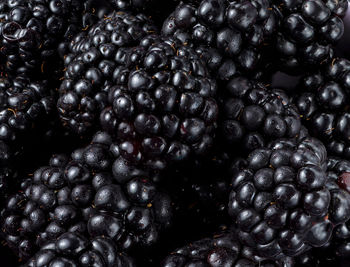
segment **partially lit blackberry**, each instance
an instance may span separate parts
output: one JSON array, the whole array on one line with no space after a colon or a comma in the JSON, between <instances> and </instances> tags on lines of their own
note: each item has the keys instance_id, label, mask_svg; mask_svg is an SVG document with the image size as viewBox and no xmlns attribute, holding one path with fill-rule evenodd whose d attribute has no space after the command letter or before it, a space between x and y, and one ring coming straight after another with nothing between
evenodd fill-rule
<instances>
[{"instance_id":1,"label":"partially lit blackberry","mask_svg":"<svg viewBox=\"0 0 350 267\"><path fill-rule=\"evenodd\" d=\"M220 266L251 267L268 267L287 266L291 266L292 262L293 262L291 258L287 257L280 261L270 261L254 256L249 248L241 245L234 234L229 232L218 234L211 238L205 238L191 243L172 252L161 264L162 267L174 267L197 266L219 267Z\"/></svg>"},{"instance_id":2,"label":"partially lit blackberry","mask_svg":"<svg viewBox=\"0 0 350 267\"><path fill-rule=\"evenodd\" d=\"M349 130L350 124L350 114L348 110L349 93L350 85L350 61L341 58L337 58L323 67L304 76L301 80L300 84L296 89L300 90L295 97L295 103L300 113L305 120L305 124L308 128L310 133L324 141L329 154L349 159L350 157L350 134Z\"/></svg>"},{"instance_id":3,"label":"partially lit blackberry","mask_svg":"<svg viewBox=\"0 0 350 267\"><path fill-rule=\"evenodd\" d=\"M190 4L180 3L174 12L168 17L163 26L162 33L167 36L173 36L185 42L193 42L203 56L208 62L209 67L216 72L219 79L227 80L233 77L237 70L250 71L256 69L262 61L262 52L265 46L278 28L279 22L273 4L266 0L258 0L250 1L240 0L238 1L204 0L194 4Z\"/></svg>"},{"instance_id":4,"label":"partially lit blackberry","mask_svg":"<svg viewBox=\"0 0 350 267\"><path fill-rule=\"evenodd\" d=\"M275 38L275 45L272 53L279 52L278 56L270 55L275 58L285 70L289 71L302 73L305 68L313 68L319 65L330 61L332 57L334 44L342 37L344 30L344 25L341 18L345 15L348 5L348 0L302 0L298 1L284 0L273 0L274 5L278 7L281 15L281 26Z\"/></svg>"},{"instance_id":5,"label":"partially lit blackberry","mask_svg":"<svg viewBox=\"0 0 350 267\"><path fill-rule=\"evenodd\" d=\"M30 148L30 143L34 143L38 138L42 138L45 132L50 127L49 122L54 117L55 111L54 89L50 87L46 81L30 82L30 80L23 78L11 79L3 77L0 80L1 102L0 109L0 164L1 172L0 187L1 197L5 197L6 190L2 190L14 182L15 178L13 176L19 169L23 168L19 161L25 149Z\"/></svg>"},{"instance_id":6,"label":"partially lit blackberry","mask_svg":"<svg viewBox=\"0 0 350 267\"><path fill-rule=\"evenodd\" d=\"M140 175L134 178L130 177L126 184L120 184L115 181L111 170L112 158L108 151L111 141L107 134L98 133L90 145L73 153L71 159L65 156L57 155L52 157L49 166L42 167L35 171L32 178L25 180L22 184L23 191L9 198L5 207L2 212L2 235L8 245L21 257L25 259L33 255L35 251L43 246L48 242L67 232L76 232L91 238L102 236L111 238L121 250L130 249L138 246L145 247L153 244L159 239L159 233L171 223L172 212L170 199L165 193L159 192L158 188L146 176Z\"/></svg>"},{"instance_id":7,"label":"partially lit blackberry","mask_svg":"<svg viewBox=\"0 0 350 267\"><path fill-rule=\"evenodd\" d=\"M70 38L81 29L90 25L94 20L94 16L93 12L94 8L91 4L92 0L87 1L67 0L19 0L15 1L3 1L0 5L0 56L7 72L12 76L40 76L44 74L48 75L53 70L58 70L56 58L58 45L61 40Z\"/></svg>"},{"instance_id":8,"label":"partially lit blackberry","mask_svg":"<svg viewBox=\"0 0 350 267\"><path fill-rule=\"evenodd\" d=\"M167 16L174 10L176 6L181 0L170 0L166 1L158 0L107 0L117 10L129 10L141 12L152 18L157 24L157 25L161 25ZM185 2L192 1L193 2L198 0L186 0Z\"/></svg>"},{"instance_id":9,"label":"partially lit blackberry","mask_svg":"<svg viewBox=\"0 0 350 267\"><path fill-rule=\"evenodd\" d=\"M290 105L287 98L281 95L279 91L268 89L262 84L243 77L235 77L228 82L222 95L220 104L221 112L220 122L221 134L227 145L231 146L233 152L238 151L242 154L247 154L257 148L265 147L269 142L278 138L286 137L290 138L304 135L303 134L300 117L294 106Z\"/></svg>"},{"instance_id":10,"label":"partially lit blackberry","mask_svg":"<svg viewBox=\"0 0 350 267\"><path fill-rule=\"evenodd\" d=\"M126 62L126 53L127 49L139 44L139 41L146 35L156 31L156 29L152 22L146 17L142 15L135 16L127 12L118 12L102 19L87 31L83 31L74 37L70 43L68 49L69 54L65 55L65 74L59 90L60 96L57 105L62 122L70 129L74 132L82 135L89 131L96 122L100 112L106 105L108 93L111 87L121 82L124 82L127 77L120 73L121 66L127 66L133 62Z\"/></svg>"},{"instance_id":11,"label":"partially lit blackberry","mask_svg":"<svg viewBox=\"0 0 350 267\"><path fill-rule=\"evenodd\" d=\"M44 246L25 264L23 266L27 267L48 266L78 266L85 267L92 266L101 267L105 266L122 267L134 267L136 266L133 259L126 254L120 251L111 238L103 237L99 237L91 239L86 238L86 237L75 232L67 232L57 237L55 240L48 243Z\"/></svg>"},{"instance_id":12,"label":"partially lit blackberry","mask_svg":"<svg viewBox=\"0 0 350 267\"><path fill-rule=\"evenodd\" d=\"M328 186L328 178L326 174L326 164L327 156L326 149L320 141L312 138L306 138L299 142L292 139L281 140L274 142L267 147L255 150L248 156L248 167L233 175L231 192L229 204L229 212L233 220L234 225L239 229L238 234L240 242L256 251L259 256L271 259L276 259L287 256L295 256L303 253L313 247L320 247L324 245L330 240L334 228L350 219L350 204L349 197L342 191L334 190Z\"/></svg>"}]
</instances>

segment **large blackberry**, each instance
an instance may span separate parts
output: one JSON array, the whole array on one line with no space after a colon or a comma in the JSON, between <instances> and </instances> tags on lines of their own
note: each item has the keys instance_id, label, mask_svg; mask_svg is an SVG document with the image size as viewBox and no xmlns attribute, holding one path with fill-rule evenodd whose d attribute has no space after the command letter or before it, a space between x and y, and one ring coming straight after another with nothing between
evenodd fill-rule
<instances>
[{"instance_id":1,"label":"large blackberry","mask_svg":"<svg viewBox=\"0 0 350 267\"><path fill-rule=\"evenodd\" d=\"M248 156L248 167L233 175L231 192L229 204L229 212L236 226L239 230L238 235L241 242L255 250L259 256L272 259L277 259L286 256L294 256L302 253L313 247L319 247L325 245L331 237L334 228L346 222L350 217L350 199L343 191L333 190L327 186L328 179L325 171L326 167L326 149L320 141L312 138L306 138L299 142L289 139L276 141L267 147L255 150Z\"/></svg>"},{"instance_id":2,"label":"large blackberry","mask_svg":"<svg viewBox=\"0 0 350 267\"><path fill-rule=\"evenodd\" d=\"M350 134L349 130L350 120L350 114L348 110L349 93L350 85L350 61L340 58L336 58L330 63L316 71L302 77L299 87L302 91L295 96L295 103L300 113L305 120L305 125L308 126L310 133L324 141L326 145L329 154L349 159L350 157Z\"/></svg>"},{"instance_id":3,"label":"large blackberry","mask_svg":"<svg viewBox=\"0 0 350 267\"><path fill-rule=\"evenodd\" d=\"M154 35L144 37L139 46L130 48L122 48L115 51L115 61L100 59L92 55L102 54L94 46L81 55L87 58L91 56L92 63L86 66L91 66L87 73L89 79L78 80L75 84L75 79L68 79L61 85L61 92L65 91L58 102L58 107L61 113L61 117L74 129L80 130L88 128L100 114L100 124L103 129L115 137L114 154L118 159L114 165L114 175L122 179L132 173L138 173L134 166L143 166L153 170L164 169L168 161L180 161L186 159L191 154L203 154L211 147L218 113L218 108L214 97L217 89L215 81L209 78L204 63L190 47L182 44L171 38L165 38ZM85 64L80 60L70 62L66 74L70 77L79 76L80 70L86 69ZM114 45L109 43L109 37L103 39L103 34L95 38L101 40L101 47L107 47L105 52L114 50ZM106 92L97 92L92 88L97 84L101 84ZM106 103L101 113L97 112L101 107L100 102ZM107 75L110 80L105 80L103 75Z\"/></svg>"},{"instance_id":4,"label":"large blackberry","mask_svg":"<svg viewBox=\"0 0 350 267\"><path fill-rule=\"evenodd\" d=\"M248 153L257 148L264 147L271 141L277 138L288 137L295 137L303 135L304 130L301 126L301 122L300 117L295 108L288 102L288 98L276 90L269 90L260 83L241 77L235 77L226 84L226 89L223 93L220 104L221 112L220 124L222 137L228 145L231 145L233 151L239 150L241 154Z\"/></svg>"},{"instance_id":5,"label":"large blackberry","mask_svg":"<svg viewBox=\"0 0 350 267\"><path fill-rule=\"evenodd\" d=\"M241 0L237 1L217 0L203 0L196 4L188 4L180 3L174 12L168 17L163 26L162 33L168 36L173 36L178 38L184 42L194 42L195 46L207 61L212 70L217 70L218 78L224 80L232 78L238 68L244 71L256 69L261 63L263 47L274 33L279 25L274 6L268 0L257 0L249 1Z\"/></svg>"},{"instance_id":6,"label":"large blackberry","mask_svg":"<svg viewBox=\"0 0 350 267\"><path fill-rule=\"evenodd\" d=\"M19 75L37 77L49 73L51 69L57 69L57 63L53 60L57 54L58 45L61 40L68 39L79 30L90 25L95 20L93 12L94 8L93 4L93 0L86 1L68 0L18 0L16 1L2 1L0 5L0 57L4 63L6 72L13 76Z\"/></svg>"},{"instance_id":7,"label":"large blackberry","mask_svg":"<svg viewBox=\"0 0 350 267\"><path fill-rule=\"evenodd\" d=\"M136 266L133 259L124 253L120 251L113 241L113 240L107 237L100 237L89 239L79 233L73 232L67 232L57 237L55 240L48 243L39 250L23 267L52 266L68 266L72 267L77 266L86 267L90 266L103 267L132 267Z\"/></svg>"},{"instance_id":8,"label":"large blackberry","mask_svg":"<svg viewBox=\"0 0 350 267\"><path fill-rule=\"evenodd\" d=\"M268 261L258 257L254 257L251 250L247 247L242 246L237 239L236 235L231 232L225 232L218 234L211 238L205 238L191 243L172 252L163 262L161 266L164 267L206 266L211 267L227 266L244 267L267 267L290 266L293 262L291 258L287 257L279 262Z\"/></svg>"},{"instance_id":9,"label":"large blackberry","mask_svg":"<svg viewBox=\"0 0 350 267\"><path fill-rule=\"evenodd\" d=\"M275 39L274 49L273 54L276 50L280 53L276 58L282 67L287 71L297 72L302 73L305 67L313 68L323 63L328 62L332 59L333 51L333 44L339 40L342 36L344 31L344 25L341 19L345 14L348 6L348 0L300 0L296 1L286 0L273 0L274 5L278 7L281 15L281 26Z\"/></svg>"},{"instance_id":10,"label":"large blackberry","mask_svg":"<svg viewBox=\"0 0 350 267\"><path fill-rule=\"evenodd\" d=\"M159 237L159 232L167 227L171 221L172 212L170 198L164 193L160 192L154 184L145 176L131 177L123 184L116 183L111 170L112 158L107 149L112 141L106 133L97 133L91 144L83 149L76 150L72 155L72 159L61 155L53 156L49 166L40 168L34 173L32 178L25 180L22 184L23 192L18 193L9 199L2 213L2 234L7 243L20 257L25 258L32 256L34 251L43 246L48 242L67 232L79 232L92 238L103 236L111 238L121 250L130 249L139 246L146 247L156 242Z\"/></svg>"},{"instance_id":11,"label":"large blackberry","mask_svg":"<svg viewBox=\"0 0 350 267\"><path fill-rule=\"evenodd\" d=\"M69 45L69 54L65 55L65 64L66 68L64 78L59 90L60 96L57 105L63 123L74 132L78 134L84 134L91 129L99 115L99 113L106 105L108 92L110 88L118 83L118 79L128 78L117 71L121 70L120 64L127 65L132 63L126 63L125 50L138 44L142 37L150 33L156 32L156 28L150 20L142 15L135 16L127 12L118 12L102 19L87 31L83 31L74 37Z\"/></svg>"}]
</instances>

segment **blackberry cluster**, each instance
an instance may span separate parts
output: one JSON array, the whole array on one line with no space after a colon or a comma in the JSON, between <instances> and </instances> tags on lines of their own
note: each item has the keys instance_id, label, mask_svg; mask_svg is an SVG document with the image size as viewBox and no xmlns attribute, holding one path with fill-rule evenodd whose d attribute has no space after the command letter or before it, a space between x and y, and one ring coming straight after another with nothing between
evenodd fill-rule
<instances>
[{"instance_id":1,"label":"blackberry cluster","mask_svg":"<svg viewBox=\"0 0 350 267\"><path fill-rule=\"evenodd\" d=\"M292 138L305 135L304 130L302 127L300 117L295 107L289 103L288 97L276 90L269 90L262 84L240 76L230 80L227 84L220 101L221 113L220 122L222 139L225 139L227 145L231 146L232 150L240 149L245 153L249 153L255 149L265 147L270 141L283 137Z\"/></svg>"},{"instance_id":2,"label":"blackberry cluster","mask_svg":"<svg viewBox=\"0 0 350 267\"><path fill-rule=\"evenodd\" d=\"M287 72L302 73L305 69L318 67L319 65L332 61L334 52L334 45L342 37L344 30L344 24L341 18L345 15L348 5L348 0L300 0L296 1L286 0L273 0L274 5L279 9L281 24L275 39L272 54L276 49L279 53L277 60L280 66Z\"/></svg>"},{"instance_id":3,"label":"blackberry cluster","mask_svg":"<svg viewBox=\"0 0 350 267\"><path fill-rule=\"evenodd\" d=\"M108 151L111 140L107 134L101 132L95 135L92 143L83 149L76 150L70 158L63 155L55 155L51 158L49 166L42 167L35 171L32 177L22 182L22 191L9 198L5 207L2 211L2 234L7 243L21 258L25 259L33 255L36 250L41 249L49 242L57 239L60 235L71 232L78 233L93 239L101 236L112 239L118 249L129 250L139 246L149 246L156 242L159 237L159 233L170 225L172 214L171 200L166 193L159 192L158 188L146 177L141 175L133 178L123 184L116 183L111 170L112 158Z\"/></svg>"},{"instance_id":4,"label":"blackberry cluster","mask_svg":"<svg viewBox=\"0 0 350 267\"><path fill-rule=\"evenodd\" d=\"M277 259L286 256L296 256L308 250L312 247L320 247L326 244L330 239L334 228L350 219L350 203L349 195L343 191L327 187L326 163L327 157L326 149L320 141L312 138L306 138L299 142L292 140L280 140L273 143L267 148L258 149L249 154L247 167L234 175L232 181L232 188L229 204L229 212L236 227L240 230L238 236L242 243L255 249L259 256L271 259Z\"/></svg>"},{"instance_id":5,"label":"blackberry cluster","mask_svg":"<svg viewBox=\"0 0 350 267\"><path fill-rule=\"evenodd\" d=\"M241 69L246 72L253 70L260 66L263 58L262 53L264 45L269 41L278 28L279 21L272 1L262 0L246 1L242 0L236 1L214 0L204 0L194 4L180 3L173 13L165 20L162 30L162 33L167 36L173 36L185 42L193 42L198 52L205 54L205 57L212 70L216 70L217 76L220 79L226 80L231 78L235 75L236 71Z\"/></svg>"},{"instance_id":6,"label":"blackberry cluster","mask_svg":"<svg viewBox=\"0 0 350 267\"><path fill-rule=\"evenodd\" d=\"M228 231L218 234L211 238L206 238L196 241L174 251L165 259L161 265L163 267L207 266L209 267L224 266L247 267L267 267L290 266L292 259L287 257L281 261L270 261L256 258L250 249L241 245L234 233Z\"/></svg>"},{"instance_id":7,"label":"blackberry cluster","mask_svg":"<svg viewBox=\"0 0 350 267\"><path fill-rule=\"evenodd\" d=\"M330 154L348 159L350 158L350 137L349 128L350 114L348 110L348 106L350 83L350 61L342 58L334 58L331 62L315 72L308 74L301 78L299 89L303 91L294 97L296 106L305 120L305 124L310 127L310 133L324 141Z\"/></svg>"},{"instance_id":8,"label":"blackberry cluster","mask_svg":"<svg viewBox=\"0 0 350 267\"><path fill-rule=\"evenodd\" d=\"M93 0L84 1L70 0L20 0L12 1L2 1L0 5L0 58L6 72L13 77L19 76L30 77L41 77L47 75L54 69L52 65L57 66L56 58L58 45L62 40L70 38L84 28L88 26L97 19L93 13L94 8L92 4Z\"/></svg>"}]
</instances>

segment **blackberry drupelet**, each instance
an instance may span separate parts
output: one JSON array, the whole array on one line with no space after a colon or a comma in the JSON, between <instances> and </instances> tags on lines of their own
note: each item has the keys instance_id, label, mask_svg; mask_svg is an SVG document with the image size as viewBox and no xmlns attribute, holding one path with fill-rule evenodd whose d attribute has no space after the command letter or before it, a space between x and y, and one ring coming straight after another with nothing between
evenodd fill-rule
<instances>
[{"instance_id":1,"label":"blackberry drupelet","mask_svg":"<svg viewBox=\"0 0 350 267\"><path fill-rule=\"evenodd\" d=\"M221 113L220 124L222 139L225 140L227 145L230 146L232 151L239 151L242 157L245 152L247 154L255 149L263 147L273 140L284 137L293 138L305 134L301 124L300 116L297 112L295 107L288 102L288 98L276 90L268 89L262 84L243 77L235 77L226 84L226 89L220 97L221 101L219 103Z\"/></svg>"},{"instance_id":2,"label":"blackberry drupelet","mask_svg":"<svg viewBox=\"0 0 350 267\"><path fill-rule=\"evenodd\" d=\"M205 238L191 243L172 252L162 263L161 267L175 267L196 266L200 267L202 266L215 267L224 266L247 267L268 267L287 266L291 266L292 260L291 258L287 257L280 262L268 261L258 257L254 257L251 253L250 249L241 245L237 239L236 235L230 232L224 232L219 234L218 234L211 238Z\"/></svg>"},{"instance_id":3,"label":"blackberry drupelet","mask_svg":"<svg viewBox=\"0 0 350 267\"><path fill-rule=\"evenodd\" d=\"M232 78L236 72L241 70L249 74L260 66L263 60L262 51L277 29L279 22L273 4L265 0L257 0L249 1L241 0L237 1L215 0L204 0L194 4L180 3L176 9L166 20L163 26L162 33L167 36L173 36L185 42L193 42L199 53L203 55L211 69L216 73L218 78L224 80Z\"/></svg>"},{"instance_id":4,"label":"blackberry drupelet","mask_svg":"<svg viewBox=\"0 0 350 267\"><path fill-rule=\"evenodd\" d=\"M292 139L283 139L272 143L267 147L255 150L248 156L248 167L233 175L231 192L229 204L229 212L235 225L239 230L238 235L241 242L255 250L259 256L270 259L278 259L286 256L295 256L303 253L313 247L320 247L326 244L330 239L334 228L350 219L350 204L349 197L338 188L329 188L328 183L328 178L326 174L326 163L327 155L326 150L322 143L316 139L310 138L305 138L299 142Z\"/></svg>"},{"instance_id":5,"label":"blackberry drupelet","mask_svg":"<svg viewBox=\"0 0 350 267\"><path fill-rule=\"evenodd\" d=\"M136 247L146 247L155 243L159 237L159 233L170 225L172 218L172 212L171 201L167 194L160 192L156 186L146 176L140 175L122 184L116 183L111 170L112 158L108 151L111 140L107 134L102 132L96 134L91 144L84 148L77 150L69 157L58 155L52 157L49 166L40 168L34 173L32 178L25 180L22 184L22 191L9 198L2 212L2 234L7 243L20 257L25 259L31 257L33 253L50 241L65 233L70 232L80 233L87 238L107 237L113 240L118 248L122 250L132 249Z\"/></svg>"},{"instance_id":6,"label":"blackberry drupelet","mask_svg":"<svg viewBox=\"0 0 350 267\"><path fill-rule=\"evenodd\" d=\"M331 61L334 52L333 49L334 44L342 37L344 30L344 25L341 18L345 15L348 5L348 0L335 1L331 0L302 0L298 1L282 0L274 0L273 2L280 12L281 20L281 24L275 39L275 43L272 53L279 52L279 56L276 57L279 64L286 72L303 73L305 68L314 68L321 64Z\"/></svg>"},{"instance_id":7,"label":"blackberry drupelet","mask_svg":"<svg viewBox=\"0 0 350 267\"><path fill-rule=\"evenodd\" d=\"M155 27L151 21L143 15L136 15L126 12L115 12L108 16L102 19L87 31L82 31L73 38L69 45L69 53L65 56L65 71L64 78L59 90L60 96L57 105L62 122L70 129L79 135L83 135L90 130L96 121L101 110L106 106L108 92L111 87L117 84L119 78L128 78L123 76L118 77L121 68L120 64L124 66L130 64L125 61L124 54L127 49L139 44L139 40L148 34L157 31Z\"/></svg>"},{"instance_id":8,"label":"blackberry drupelet","mask_svg":"<svg viewBox=\"0 0 350 267\"><path fill-rule=\"evenodd\" d=\"M14 78L19 75L27 77L29 76L38 78L42 76L51 74L62 67L57 66L56 58L58 45L62 40L70 38L81 29L87 27L96 19L93 13L94 8L92 4L92 0L87 1L67 0L18 0L16 1L2 1L0 8L0 57L4 63L5 71Z\"/></svg>"},{"instance_id":9,"label":"blackberry drupelet","mask_svg":"<svg viewBox=\"0 0 350 267\"><path fill-rule=\"evenodd\" d=\"M72 232L68 232L61 235L41 248L23 267L52 266L66 266L72 267L77 266L86 267L90 266L107 267L136 267L134 260L124 253L120 251L111 238L104 237L100 237L89 239L78 233Z\"/></svg>"},{"instance_id":10,"label":"blackberry drupelet","mask_svg":"<svg viewBox=\"0 0 350 267\"><path fill-rule=\"evenodd\" d=\"M308 128L310 133L324 141L326 145L329 154L348 159L350 158L350 135L349 131L350 123L350 114L348 110L349 93L350 85L350 61L340 58L335 58L328 64L315 71L308 74L301 78L298 88L301 91L296 94L294 101L300 113L305 120L305 124Z\"/></svg>"}]
</instances>

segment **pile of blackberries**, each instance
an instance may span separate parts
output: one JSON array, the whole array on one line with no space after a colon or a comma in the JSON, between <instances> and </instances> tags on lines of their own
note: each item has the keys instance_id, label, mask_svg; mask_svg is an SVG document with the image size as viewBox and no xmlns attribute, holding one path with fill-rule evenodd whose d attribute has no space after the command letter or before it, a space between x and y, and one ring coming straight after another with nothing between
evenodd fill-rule
<instances>
[{"instance_id":1,"label":"pile of blackberries","mask_svg":"<svg viewBox=\"0 0 350 267\"><path fill-rule=\"evenodd\" d=\"M50 267L191 267L294 267L350 266L350 60L346 45L346 22L348 0L30 0L1 0L0 5L0 219L1 259L4 266Z\"/></svg>"}]
</instances>

